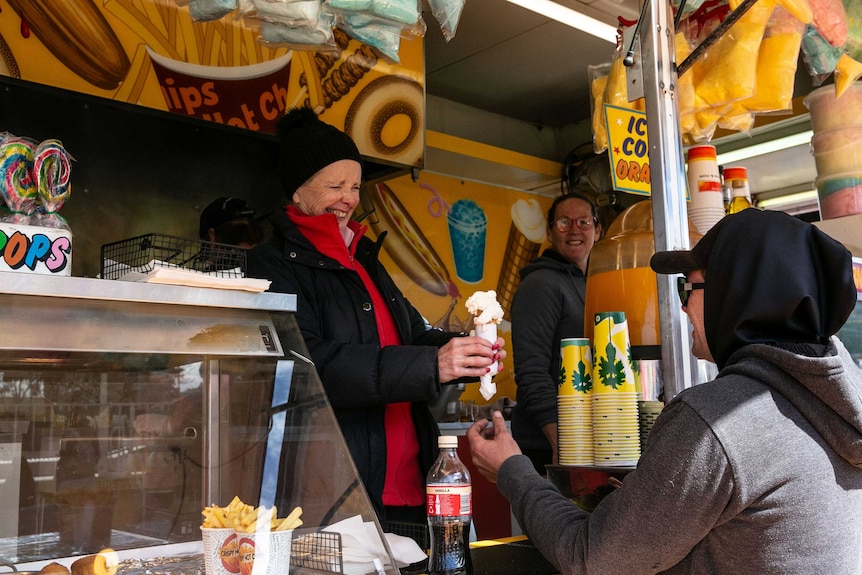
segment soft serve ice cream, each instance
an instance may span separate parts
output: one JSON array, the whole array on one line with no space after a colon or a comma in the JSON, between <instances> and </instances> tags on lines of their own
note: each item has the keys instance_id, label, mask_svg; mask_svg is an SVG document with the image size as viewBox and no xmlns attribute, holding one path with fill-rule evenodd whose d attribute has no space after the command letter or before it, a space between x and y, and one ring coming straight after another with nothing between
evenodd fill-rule
<instances>
[{"instance_id":1,"label":"soft serve ice cream","mask_svg":"<svg viewBox=\"0 0 862 575\"><path fill-rule=\"evenodd\" d=\"M466 300L465 305L468 311L473 317L476 335L493 344L497 341L497 325L502 321L504 312L496 298L496 294L494 290L476 292ZM493 376L498 373L498 365L495 361L488 373L480 377L480 392L486 401L490 399L496 394L496 386L492 380Z\"/></svg>"}]
</instances>

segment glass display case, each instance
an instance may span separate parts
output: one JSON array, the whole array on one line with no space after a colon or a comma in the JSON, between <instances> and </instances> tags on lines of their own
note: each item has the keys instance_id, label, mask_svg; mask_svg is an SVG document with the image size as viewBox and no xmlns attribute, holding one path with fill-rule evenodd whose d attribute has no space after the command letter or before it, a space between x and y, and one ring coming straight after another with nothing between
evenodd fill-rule
<instances>
[{"instance_id":1,"label":"glass display case","mask_svg":"<svg viewBox=\"0 0 862 575\"><path fill-rule=\"evenodd\" d=\"M374 523L386 572L398 572L360 481L294 319L296 298L289 295L0 272L0 478L0 561L34 569L49 561L113 548L122 557L201 552L201 510L210 503L225 506L236 496L252 506L276 506L280 518L300 505L304 531L315 532L344 519L360 517L365 524Z\"/></svg>"}]
</instances>

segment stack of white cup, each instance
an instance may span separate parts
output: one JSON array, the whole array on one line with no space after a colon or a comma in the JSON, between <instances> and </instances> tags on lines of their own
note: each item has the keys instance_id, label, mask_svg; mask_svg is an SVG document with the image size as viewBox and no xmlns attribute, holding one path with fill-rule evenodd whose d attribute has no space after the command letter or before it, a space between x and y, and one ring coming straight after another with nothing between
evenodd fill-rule
<instances>
[{"instance_id":1,"label":"stack of white cup","mask_svg":"<svg viewBox=\"0 0 862 575\"><path fill-rule=\"evenodd\" d=\"M688 214L700 234L706 234L719 220L725 216L721 177L718 166L715 146L708 145L699 145L690 147L687 154L687 178L689 195Z\"/></svg>"}]
</instances>

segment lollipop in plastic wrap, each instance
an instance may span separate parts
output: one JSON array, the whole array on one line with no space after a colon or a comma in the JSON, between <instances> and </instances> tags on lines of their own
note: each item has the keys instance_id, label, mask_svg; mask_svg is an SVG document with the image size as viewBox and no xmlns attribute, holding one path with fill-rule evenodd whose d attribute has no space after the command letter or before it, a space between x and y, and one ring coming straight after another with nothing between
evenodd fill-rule
<instances>
[{"instance_id":1,"label":"lollipop in plastic wrap","mask_svg":"<svg viewBox=\"0 0 862 575\"><path fill-rule=\"evenodd\" d=\"M31 215L35 209L37 192L33 174L34 150L34 143L27 139L7 134L0 144L0 180L2 184L0 191L11 214L3 217L3 221L25 225L29 225L31 221Z\"/></svg>"},{"instance_id":2,"label":"lollipop in plastic wrap","mask_svg":"<svg viewBox=\"0 0 862 575\"><path fill-rule=\"evenodd\" d=\"M34 160L33 173L35 178L38 196L43 214L40 220L41 226L54 228L69 229L68 223L57 213L64 204L71 193L70 173L71 169L71 157L66 151L59 140L51 139L42 142L36 147Z\"/></svg>"},{"instance_id":3,"label":"lollipop in plastic wrap","mask_svg":"<svg viewBox=\"0 0 862 575\"><path fill-rule=\"evenodd\" d=\"M496 298L496 294L494 290L476 292L466 300L465 305L468 311L472 315L475 328L475 334L493 345L497 340L497 325L502 321L504 312ZM498 364L494 363L487 374L480 377L480 392L486 400L490 400L496 393L496 386L491 379L498 373Z\"/></svg>"}]
</instances>

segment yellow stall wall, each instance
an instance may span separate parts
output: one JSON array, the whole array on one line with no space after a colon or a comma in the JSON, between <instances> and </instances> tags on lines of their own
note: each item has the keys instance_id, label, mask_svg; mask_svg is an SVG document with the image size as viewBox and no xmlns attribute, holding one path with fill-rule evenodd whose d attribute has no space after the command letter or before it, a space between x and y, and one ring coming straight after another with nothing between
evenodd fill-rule
<instances>
[{"instance_id":1,"label":"yellow stall wall","mask_svg":"<svg viewBox=\"0 0 862 575\"><path fill-rule=\"evenodd\" d=\"M375 237L384 229L388 232L381 259L401 290L430 323L445 330L468 330L472 328L471 318L465 307L465 300L476 291L497 290L501 280L505 283L512 280L511 274L501 277L505 258L520 253L507 244L513 224L511 212L513 205L520 200L538 204L544 216L552 199L528 193L422 172L417 182L408 175L389 180L370 191L362 207L370 212L363 222L369 225L368 236ZM464 262L465 248L458 246L459 232L456 225L450 230L448 212L460 206L470 206L471 202L485 214L486 226L467 238L467 249L479 247L484 232L484 250L477 250L481 256L472 262ZM514 400L515 390L511 358L511 331L508 319L509 300L500 299L507 317L497 331L505 339L508 353L504 371L495 377L498 391L495 399L506 395ZM488 403L478 394L479 383L468 384L461 398L476 400L478 404ZM538 252L546 247L546 240L532 247ZM456 263L456 252L459 257L460 268Z\"/></svg>"}]
</instances>

